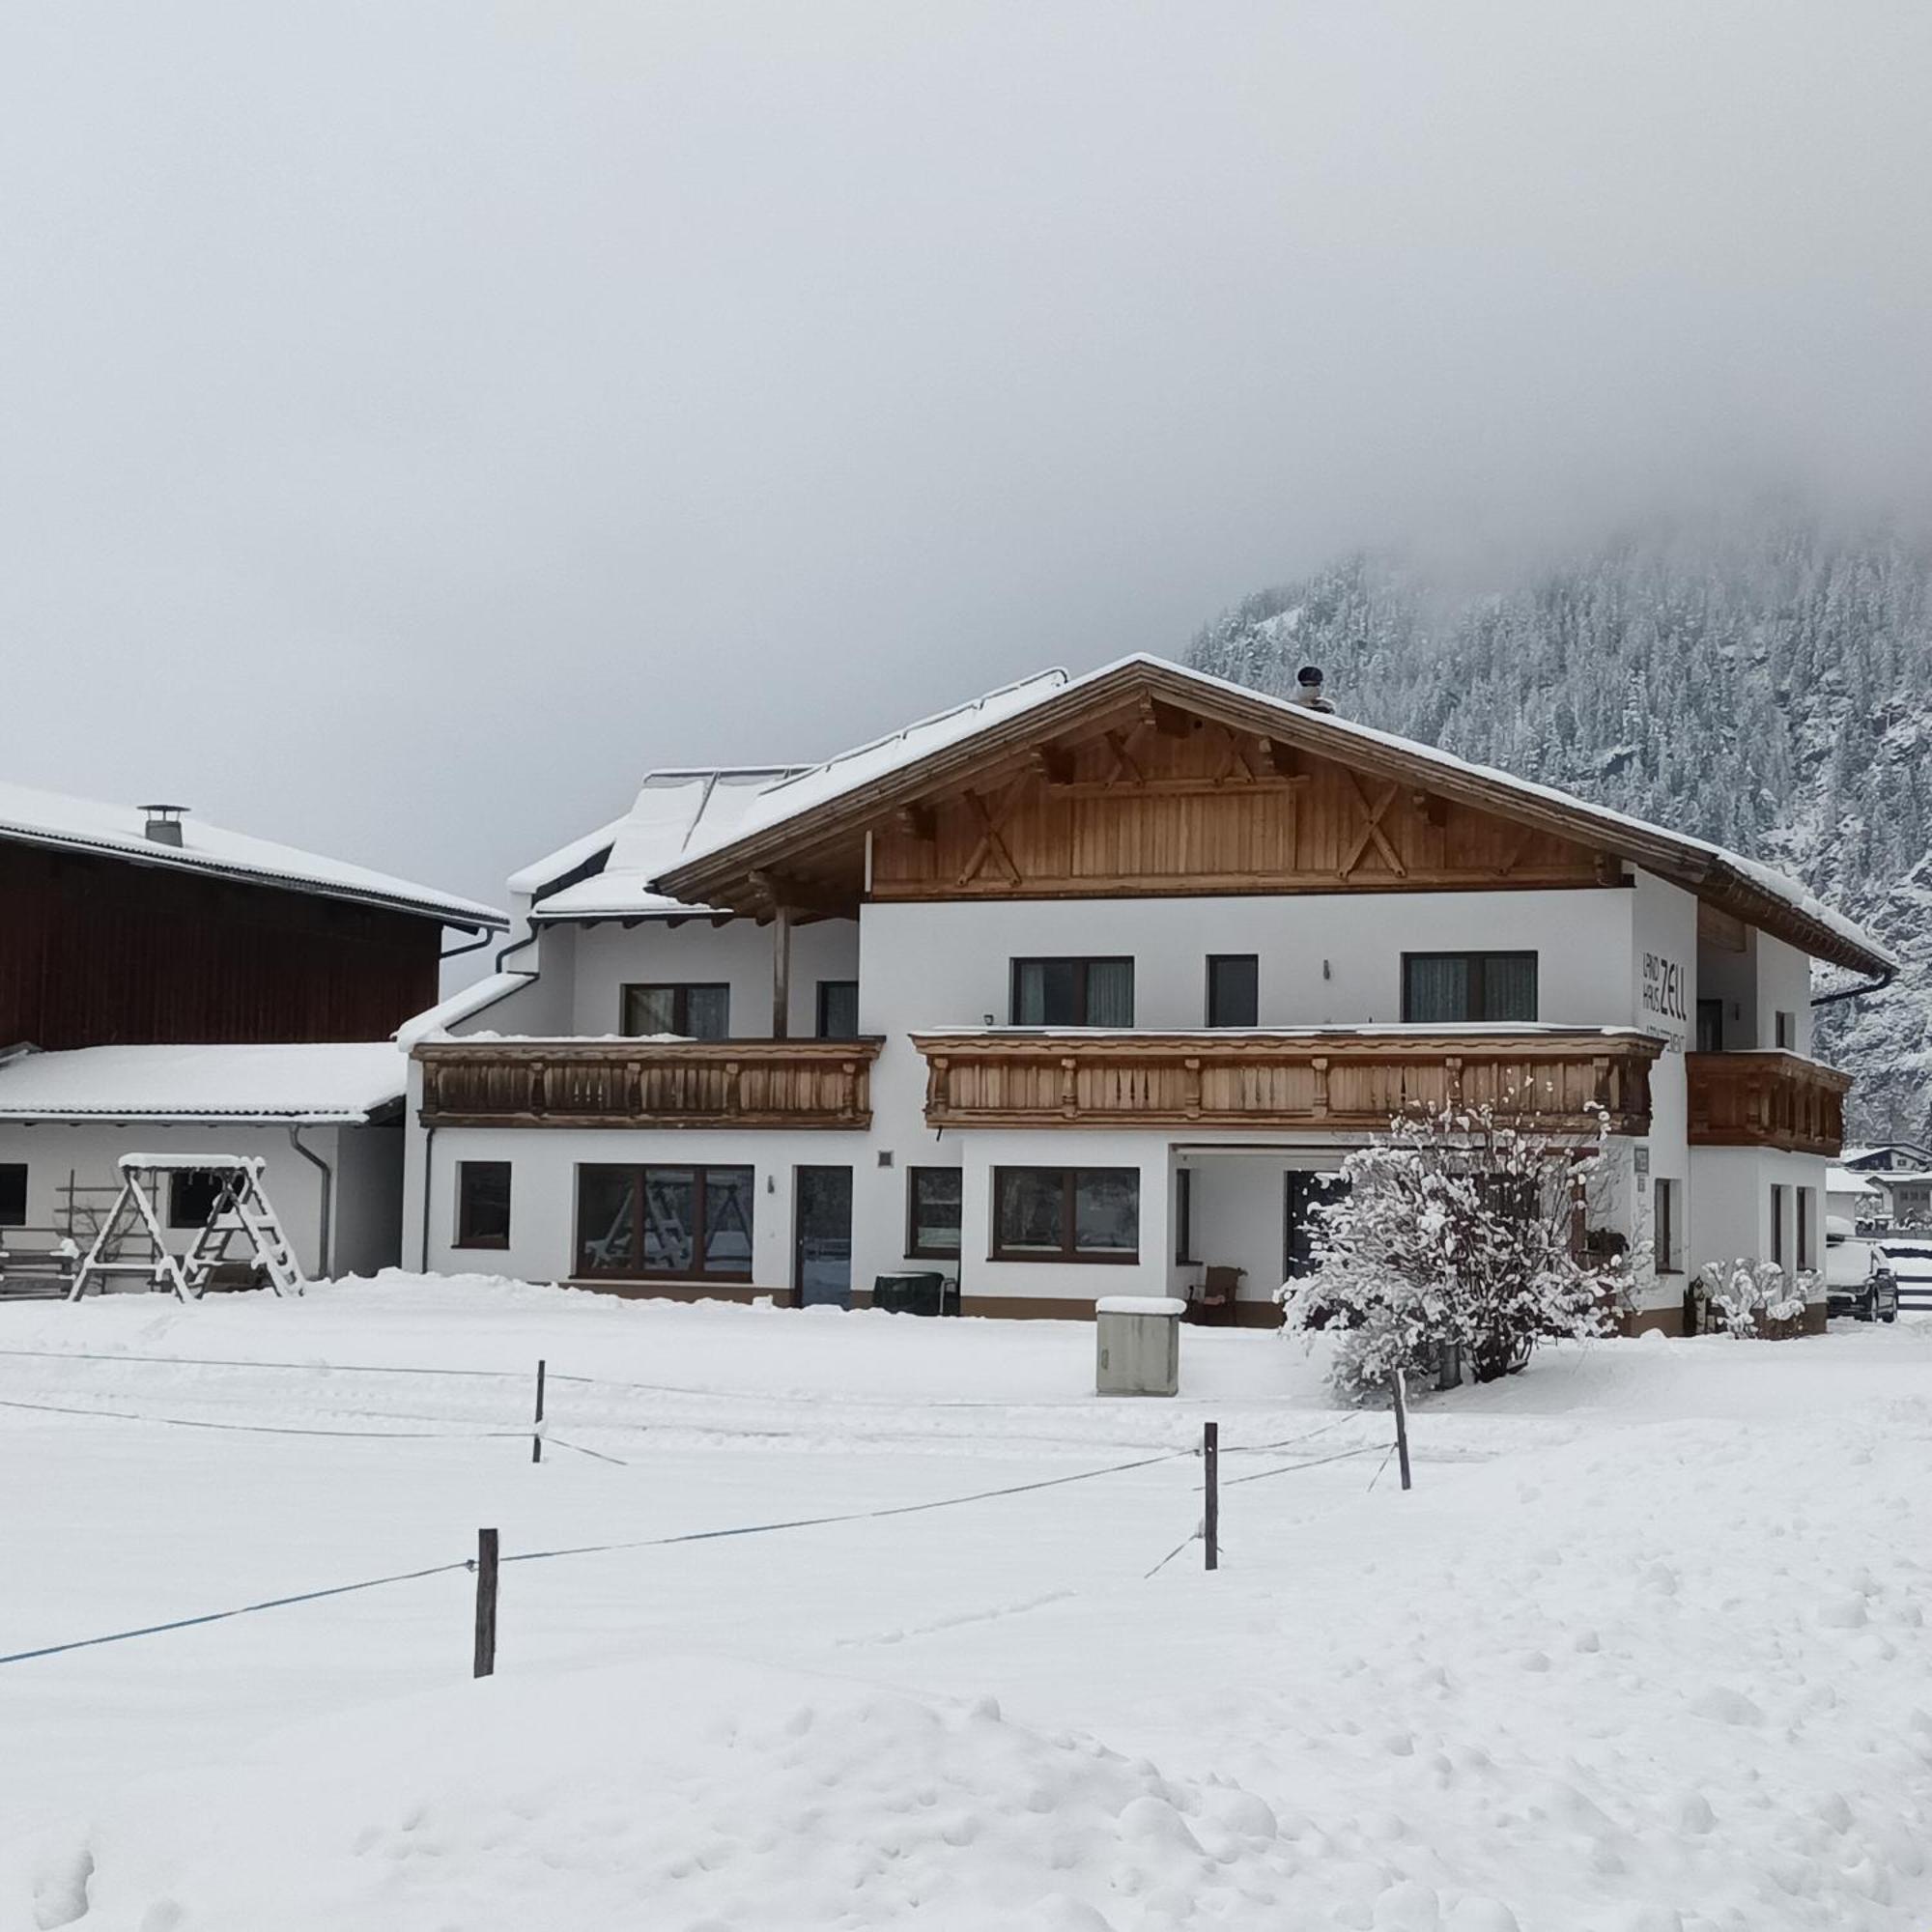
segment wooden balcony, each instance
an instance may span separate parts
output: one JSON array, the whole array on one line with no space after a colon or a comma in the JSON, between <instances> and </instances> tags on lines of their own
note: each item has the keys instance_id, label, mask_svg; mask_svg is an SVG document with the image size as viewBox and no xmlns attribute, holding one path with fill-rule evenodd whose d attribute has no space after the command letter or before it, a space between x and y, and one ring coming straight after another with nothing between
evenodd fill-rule
<instances>
[{"instance_id":1,"label":"wooden balcony","mask_svg":"<svg viewBox=\"0 0 1932 1932\"><path fill-rule=\"evenodd\" d=\"M1522 1113L1551 1132L1594 1132L1593 1106L1606 1109L1612 1132L1641 1136L1650 1127L1649 1069L1663 1042L1634 1032L1477 1028L1465 1030L1379 1029L1183 1033L995 1031L914 1035L929 1067L925 1118L932 1127L1095 1126L1376 1131L1404 1110L1457 1102Z\"/></svg>"},{"instance_id":2,"label":"wooden balcony","mask_svg":"<svg viewBox=\"0 0 1932 1932\"><path fill-rule=\"evenodd\" d=\"M1788 1051L1687 1054L1689 1144L1709 1147L1763 1147L1833 1158L1840 1152L1843 1135L1843 1100L1853 1077Z\"/></svg>"},{"instance_id":3,"label":"wooden balcony","mask_svg":"<svg viewBox=\"0 0 1932 1932\"><path fill-rule=\"evenodd\" d=\"M881 1040L763 1039L655 1041L554 1039L425 1041L413 1050L423 1068L422 1123L435 1126L712 1127L863 1129L870 1124L869 1072Z\"/></svg>"}]
</instances>

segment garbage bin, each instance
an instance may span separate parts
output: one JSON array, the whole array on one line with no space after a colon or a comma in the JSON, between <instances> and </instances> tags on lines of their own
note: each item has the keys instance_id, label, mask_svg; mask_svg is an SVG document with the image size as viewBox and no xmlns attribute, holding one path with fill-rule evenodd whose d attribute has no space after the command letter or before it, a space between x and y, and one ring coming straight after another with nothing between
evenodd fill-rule
<instances>
[{"instance_id":1,"label":"garbage bin","mask_svg":"<svg viewBox=\"0 0 1932 1932\"><path fill-rule=\"evenodd\" d=\"M939 1271L918 1271L875 1276L873 1306L883 1311L936 1317L943 1312L946 1279Z\"/></svg>"},{"instance_id":2,"label":"garbage bin","mask_svg":"<svg viewBox=\"0 0 1932 1932\"><path fill-rule=\"evenodd\" d=\"M1099 1298L1095 1304L1097 1394L1176 1396L1178 1389L1179 1325L1187 1305L1181 1300L1156 1296L1115 1296Z\"/></svg>"}]
</instances>

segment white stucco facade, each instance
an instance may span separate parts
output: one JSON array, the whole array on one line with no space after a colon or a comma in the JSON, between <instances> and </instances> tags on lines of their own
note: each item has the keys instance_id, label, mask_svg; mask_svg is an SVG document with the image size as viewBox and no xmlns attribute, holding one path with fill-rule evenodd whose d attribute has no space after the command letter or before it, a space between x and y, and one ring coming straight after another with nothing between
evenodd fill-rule
<instances>
[{"instance_id":1,"label":"white stucco facade","mask_svg":"<svg viewBox=\"0 0 1932 1932\"><path fill-rule=\"evenodd\" d=\"M1664 1042L1651 1072L1651 1132L1614 1149L1598 1216L1635 1245L1652 1241L1659 1182L1670 1186L1674 1247L1642 1292L1645 1320L1672 1321L1701 1262L1767 1252L1773 1185L1823 1208L1823 1158L1750 1149L1694 1149L1689 1145L1686 1054L1696 1045L1699 999L1726 1002L1726 1046L1771 1046L1781 1010L1802 1053L1809 1044L1808 961L1793 948L1750 930L1742 952L1700 942L1697 898L1683 888L1636 869L1619 886L1578 889L862 904L858 919L805 923L792 932L788 1020L794 1037L814 1032L820 980L857 980L860 1032L882 1042L870 1074L871 1124L861 1130L445 1127L429 1134L414 1123L422 1074L413 1068L403 1256L432 1269L567 1279L578 1273L577 1176L587 1165L752 1167L756 1180L753 1279L733 1289L786 1296L798 1268L793 1242L800 1168L850 1168L852 1281L862 1295L876 1275L931 1267L956 1279L969 1308L1088 1305L1099 1293L1179 1293L1207 1264L1240 1267L1244 1300L1270 1303L1283 1278L1288 1175L1335 1171L1348 1143L1329 1135L1045 1127L933 1130L924 1119L927 1065L910 1037L923 1030L1009 1024L1014 959L1073 956L1131 958L1135 1030L1181 1031L1205 1026L1208 956L1254 955L1259 1026L1387 1026L1401 1022L1405 952L1528 952L1536 955L1539 1024L1640 1029ZM447 1029L451 1036L606 1037L619 1030L626 983L728 983L733 1037L770 1037L774 939L768 923L702 917L547 925L508 962L532 977ZM1130 1170L1138 1177L1139 1238L1135 1260L1096 1264L994 1258L994 1174L1001 1166ZM923 1166L960 1170L962 1252L940 1261L907 1254L908 1170ZM469 1159L510 1162L513 1199L509 1245L481 1252L457 1245L457 1165ZM1188 1170L1190 1253L1178 1253L1177 1195Z\"/></svg>"}]
</instances>

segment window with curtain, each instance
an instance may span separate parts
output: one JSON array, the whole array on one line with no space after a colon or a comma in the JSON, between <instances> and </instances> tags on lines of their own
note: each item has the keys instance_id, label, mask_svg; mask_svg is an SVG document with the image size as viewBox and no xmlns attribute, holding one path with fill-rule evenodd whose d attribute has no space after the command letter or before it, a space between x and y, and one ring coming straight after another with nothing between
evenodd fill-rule
<instances>
[{"instance_id":1,"label":"window with curtain","mask_svg":"<svg viewBox=\"0 0 1932 1932\"><path fill-rule=\"evenodd\" d=\"M725 983L682 983L626 984L622 990L622 1032L635 1037L667 1035L702 1039L724 1038L729 1037L729 986Z\"/></svg>"},{"instance_id":2,"label":"window with curtain","mask_svg":"<svg viewBox=\"0 0 1932 1932\"><path fill-rule=\"evenodd\" d=\"M1134 963L1131 957L1018 958L1012 961L1011 1023L1018 1026L1132 1028L1134 1006Z\"/></svg>"},{"instance_id":3,"label":"window with curtain","mask_svg":"<svg viewBox=\"0 0 1932 1932\"><path fill-rule=\"evenodd\" d=\"M1138 1259L1138 1169L998 1168L994 1174L995 1232L993 1259L1014 1261L1132 1262Z\"/></svg>"},{"instance_id":4,"label":"window with curtain","mask_svg":"<svg viewBox=\"0 0 1932 1932\"><path fill-rule=\"evenodd\" d=\"M1410 1024L1534 1023L1538 1015L1538 955L1532 952L1410 952L1403 954L1403 1019Z\"/></svg>"}]
</instances>

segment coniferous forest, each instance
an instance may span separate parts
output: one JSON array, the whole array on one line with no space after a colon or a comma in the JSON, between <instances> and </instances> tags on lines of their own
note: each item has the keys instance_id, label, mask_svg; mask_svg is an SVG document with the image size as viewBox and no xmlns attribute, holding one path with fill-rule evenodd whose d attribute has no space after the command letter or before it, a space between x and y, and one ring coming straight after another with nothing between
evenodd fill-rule
<instances>
[{"instance_id":1,"label":"coniferous forest","mask_svg":"<svg viewBox=\"0 0 1932 1932\"><path fill-rule=\"evenodd\" d=\"M1201 668L1269 691L1291 692L1299 665L1321 666L1331 698L1350 717L1730 846L1788 870L1865 924L1906 962L1898 983L1878 996L1819 1009L1820 1054L1857 1074L1849 1128L1858 1138L1932 1134L1932 536L1885 525L1849 528L1778 506L1719 526L1646 527L1476 589L1448 587L1425 566L1397 554L1355 554L1299 581L1251 595L1200 631L1188 655Z\"/></svg>"}]
</instances>

